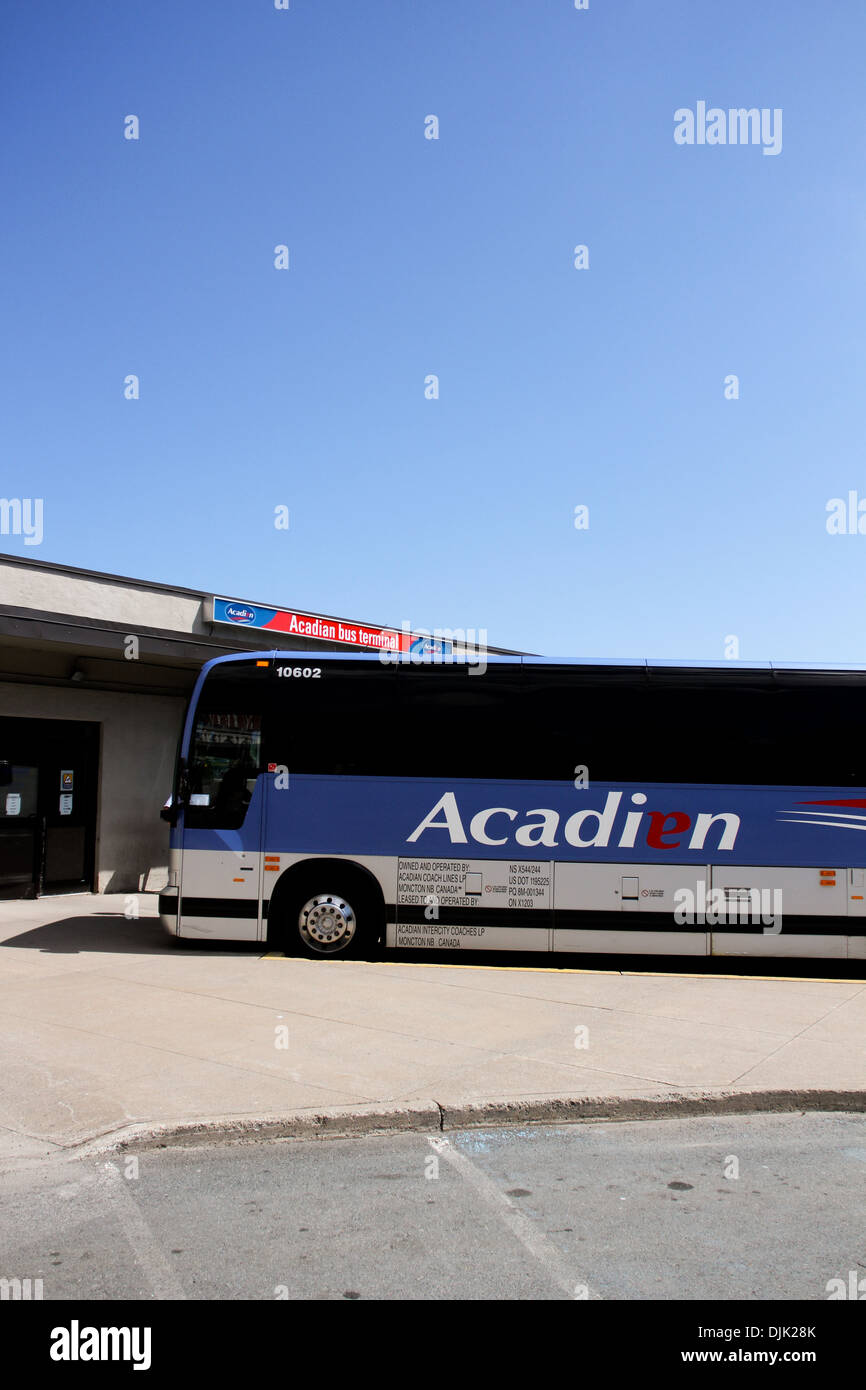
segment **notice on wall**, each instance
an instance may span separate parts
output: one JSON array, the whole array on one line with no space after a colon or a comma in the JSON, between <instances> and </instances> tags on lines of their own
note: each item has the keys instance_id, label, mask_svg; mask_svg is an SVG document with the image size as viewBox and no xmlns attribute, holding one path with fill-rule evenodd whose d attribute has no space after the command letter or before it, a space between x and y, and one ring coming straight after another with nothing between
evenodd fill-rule
<instances>
[{"instance_id":1,"label":"notice on wall","mask_svg":"<svg viewBox=\"0 0 866 1390\"><path fill-rule=\"evenodd\" d=\"M62 794L59 799L59 813L62 815L68 815L72 813L73 801L73 796Z\"/></svg>"},{"instance_id":2,"label":"notice on wall","mask_svg":"<svg viewBox=\"0 0 866 1390\"><path fill-rule=\"evenodd\" d=\"M61 770L60 779L60 790L66 792L72 792L74 784L74 770Z\"/></svg>"},{"instance_id":3,"label":"notice on wall","mask_svg":"<svg viewBox=\"0 0 866 1390\"><path fill-rule=\"evenodd\" d=\"M8 816L16 816L20 814L21 806L21 793L10 792L6 794L5 803L5 814Z\"/></svg>"}]
</instances>

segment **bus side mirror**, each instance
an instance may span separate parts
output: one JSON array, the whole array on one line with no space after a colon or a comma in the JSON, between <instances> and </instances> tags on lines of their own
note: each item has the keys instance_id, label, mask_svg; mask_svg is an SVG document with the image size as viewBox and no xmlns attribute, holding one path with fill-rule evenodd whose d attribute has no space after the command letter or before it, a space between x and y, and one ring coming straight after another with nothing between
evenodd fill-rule
<instances>
[{"instance_id":1,"label":"bus side mirror","mask_svg":"<svg viewBox=\"0 0 866 1390\"><path fill-rule=\"evenodd\" d=\"M178 766L177 783L176 791L160 810L160 817L172 827L177 826L178 813L181 806L186 804L188 797L188 779L185 759L181 759Z\"/></svg>"}]
</instances>

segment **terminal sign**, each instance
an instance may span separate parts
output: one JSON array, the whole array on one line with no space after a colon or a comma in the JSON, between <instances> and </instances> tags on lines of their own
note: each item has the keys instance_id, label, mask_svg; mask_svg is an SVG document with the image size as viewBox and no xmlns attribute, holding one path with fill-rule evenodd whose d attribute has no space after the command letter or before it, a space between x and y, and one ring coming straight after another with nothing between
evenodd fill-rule
<instances>
[{"instance_id":1,"label":"terminal sign","mask_svg":"<svg viewBox=\"0 0 866 1390\"><path fill-rule=\"evenodd\" d=\"M409 631L374 627L347 620L343 620L291 610L282 610L218 598L213 599L213 621L266 631L282 633L298 638L340 643L368 650L382 650L396 652L410 652L418 650L420 640L428 653L434 649L447 653L451 653L451 642L438 638L419 638Z\"/></svg>"}]
</instances>

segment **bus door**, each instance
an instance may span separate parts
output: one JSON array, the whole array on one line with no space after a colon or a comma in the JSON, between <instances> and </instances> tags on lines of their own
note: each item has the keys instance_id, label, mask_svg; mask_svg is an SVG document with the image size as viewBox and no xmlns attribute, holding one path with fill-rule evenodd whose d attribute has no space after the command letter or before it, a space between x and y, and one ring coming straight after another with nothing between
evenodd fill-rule
<instances>
[{"instance_id":1,"label":"bus door","mask_svg":"<svg viewBox=\"0 0 866 1390\"><path fill-rule=\"evenodd\" d=\"M258 940L261 932L261 912L263 779L259 776L261 748L261 715L220 702L220 708L200 708L193 728L188 765L188 792L178 819L181 846L179 891L181 931L185 935L234 940Z\"/></svg>"}]
</instances>

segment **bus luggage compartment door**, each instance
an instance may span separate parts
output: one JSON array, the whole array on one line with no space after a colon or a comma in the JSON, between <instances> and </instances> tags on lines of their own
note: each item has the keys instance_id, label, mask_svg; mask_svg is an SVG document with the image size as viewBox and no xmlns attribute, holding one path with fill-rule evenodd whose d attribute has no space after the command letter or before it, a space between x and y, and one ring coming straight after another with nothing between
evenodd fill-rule
<instances>
[{"instance_id":1,"label":"bus luggage compartment door","mask_svg":"<svg viewBox=\"0 0 866 1390\"><path fill-rule=\"evenodd\" d=\"M707 928L695 920L701 880L706 880L708 872L706 866L597 863L557 863L554 880L554 950L632 954L705 955L708 951ZM685 904L682 924L675 921L675 910Z\"/></svg>"}]
</instances>

